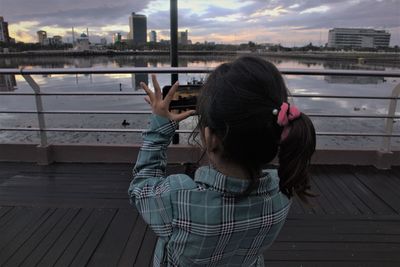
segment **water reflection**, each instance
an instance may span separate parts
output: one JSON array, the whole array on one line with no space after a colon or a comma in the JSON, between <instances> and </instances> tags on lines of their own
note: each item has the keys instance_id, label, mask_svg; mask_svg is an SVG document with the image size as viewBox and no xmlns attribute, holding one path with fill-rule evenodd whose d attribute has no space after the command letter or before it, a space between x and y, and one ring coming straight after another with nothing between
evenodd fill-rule
<instances>
[{"instance_id":1,"label":"water reflection","mask_svg":"<svg viewBox=\"0 0 400 267\"><path fill-rule=\"evenodd\" d=\"M327 83L340 84L377 84L385 82L385 79L382 77L373 77L353 76L325 76L324 79Z\"/></svg>"},{"instance_id":2,"label":"water reflection","mask_svg":"<svg viewBox=\"0 0 400 267\"><path fill-rule=\"evenodd\" d=\"M17 85L15 77L15 75L0 75L0 91L13 91L17 89Z\"/></svg>"},{"instance_id":3,"label":"water reflection","mask_svg":"<svg viewBox=\"0 0 400 267\"><path fill-rule=\"evenodd\" d=\"M146 84L148 84L148 74L144 73L140 73L138 74L133 74L131 75L132 87L134 90L135 91L141 89L140 83L143 82ZM148 67L147 61L142 58L138 58L134 63L134 66L137 67ZM132 62L129 63L132 64ZM121 91L121 88L120 89Z\"/></svg>"}]
</instances>

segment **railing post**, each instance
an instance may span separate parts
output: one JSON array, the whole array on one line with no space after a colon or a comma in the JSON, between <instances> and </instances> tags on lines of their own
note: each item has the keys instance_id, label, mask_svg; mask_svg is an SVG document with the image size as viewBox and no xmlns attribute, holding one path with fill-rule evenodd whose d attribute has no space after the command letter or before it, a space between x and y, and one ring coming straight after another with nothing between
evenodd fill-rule
<instances>
[{"instance_id":1,"label":"railing post","mask_svg":"<svg viewBox=\"0 0 400 267\"><path fill-rule=\"evenodd\" d=\"M171 67L178 67L178 0L170 0L170 53ZM171 85L172 85L179 80L179 77L177 73L172 73L171 76ZM175 144L179 144L179 134L176 133L173 137L172 143Z\"/></svg>"},{"instance_id":2,"label":"railing post","mask_svg":"<svg viewBox=\"0 0 400 267\"><path fill-rule=\"evenodd\" d=\"M392 135L393 131L394 118L397 106L397 98L399 97L400 93L400 84L398 84L393 90L391 96L393 99L390 100L390 102L388 110L388 117L392 117L386 119L385 133L388 135ZM390 152L391 150L391 136L386 136L388 137L384 137L381 150L384 152Z\"/></svg>"},{"instance_id":3,"label":"railing post","mask_svg":"<svg viewBox=\"0 0 400 267\"><path fill-rule=\"evenodd\" d=\"M38 125L40 137L40 144L37 149L38 152L37 159L38 164L42 165L46 165L50 163L47 136L45 119L43 111L43 105L41 96L40 87L34 80L30 75L22 74L23 77L33 90L35 94L35 98L36 108L38 120Z\"/></svg>"}]
</instances>

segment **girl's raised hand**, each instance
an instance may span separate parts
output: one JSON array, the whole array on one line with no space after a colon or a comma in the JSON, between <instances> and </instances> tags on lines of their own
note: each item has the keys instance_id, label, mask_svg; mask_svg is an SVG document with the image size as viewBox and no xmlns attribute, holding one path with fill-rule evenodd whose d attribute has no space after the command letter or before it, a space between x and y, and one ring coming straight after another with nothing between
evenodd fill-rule
<instances>
[{"instance_id":1,"label":"girl's raised hand","mask_svg":"<svg viewBox=\"0 0 400 267\"><path fill-rule=\"evenodd\" d=\"M146 84L142 82L141 85L147 94L145 101L151 105L152 110L153 114L155 114L178 122L183 120L196 112L193 110L186 111L178 114L170 112L169 107L170 103L173 98L174 94L178 88L179 83L177 82L173 85L163 100L162 95L161 89L157 80L156 75L153 74L151 75L154 88L154 92L152 92Z\"/></svg>"}]
</instances>

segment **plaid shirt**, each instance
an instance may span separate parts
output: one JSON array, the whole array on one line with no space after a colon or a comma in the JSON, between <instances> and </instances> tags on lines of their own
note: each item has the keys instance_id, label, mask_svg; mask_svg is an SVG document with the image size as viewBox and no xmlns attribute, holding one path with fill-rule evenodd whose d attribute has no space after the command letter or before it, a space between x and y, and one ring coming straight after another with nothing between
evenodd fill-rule
<instances>
[{"instance_id":1,"label":"plaid shirt","mask_svg":"<svg viewBox=\"0 0 400 267\"><path fill-rule=\"evenodd\" d=\"M247 187L249 181L226 176L209 166L200 168L196 171L194 180L187 175L181 174L166 176L166 150L176 129L177 124L162 117L153 114L150 125L150 129L143 134L144 141L133 171L133 179L129 188L130 203L135 204L144 219L151 227L158 237L153 262L155 266L264 266L262 253L273 243L285 221L289 210L291 201L279 191L279 180L276 170L266 170L260 181L259 186L248 196L235 201L233 194L243 192Z\"/></svg>"}]
</instances>

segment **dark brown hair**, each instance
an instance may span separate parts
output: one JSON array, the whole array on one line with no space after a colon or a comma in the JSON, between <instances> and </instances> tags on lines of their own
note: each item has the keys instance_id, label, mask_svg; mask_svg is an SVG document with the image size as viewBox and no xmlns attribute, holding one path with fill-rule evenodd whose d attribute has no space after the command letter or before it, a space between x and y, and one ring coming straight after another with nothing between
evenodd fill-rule
<instances>
[{"instance_id":1,"label":"dark brown hair","mask_svg":"<svg viewBox=\"0 0 400 267\"><path fill-rule=\"evenodd\" d=\"M310 178L308 171L310 159L315 149L316 140L314 127L310 119L303 112L299 118L291 122L289 135L282 143L280 139L283 128L277 124L277 117L272 111L280 108L281 104L288 101L288 91L279 70L271 63L258 57L241 57L230 63L225 63L216 68L208 77L198 98L197 111L199 115L197 130L209 127L211 131L219 137L222 143L222 158L236 164L248 171L250 183L248 189L240 195L246 196L258 185L259 173L261 169L278 155L279 159L279 167L278 172L280 179L280 190L290 198L296 193L303 201L307 201L307 196L312 196L308 191L310 187Z\"/></svg>"}]
</instances>

